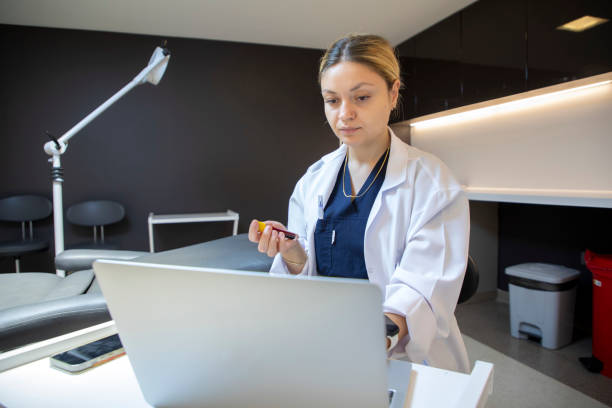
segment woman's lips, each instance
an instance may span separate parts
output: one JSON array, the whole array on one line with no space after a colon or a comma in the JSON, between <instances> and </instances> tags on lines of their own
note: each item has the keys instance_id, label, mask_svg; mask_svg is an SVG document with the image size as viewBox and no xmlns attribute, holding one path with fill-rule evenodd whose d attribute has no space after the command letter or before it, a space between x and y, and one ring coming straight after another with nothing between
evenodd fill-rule
<instances>
[{"instance_id":1,"label":"woman's lips","mask_svg":"<svg viewBox=\"0 0 612 408\"><path fill-rule=\"evenodd\" d=\"M356 131L360 129L359 127L347 127L345 128L339 128L339 131L344 134L352 134L356 132Z\"/></svg>"}]
</instances>

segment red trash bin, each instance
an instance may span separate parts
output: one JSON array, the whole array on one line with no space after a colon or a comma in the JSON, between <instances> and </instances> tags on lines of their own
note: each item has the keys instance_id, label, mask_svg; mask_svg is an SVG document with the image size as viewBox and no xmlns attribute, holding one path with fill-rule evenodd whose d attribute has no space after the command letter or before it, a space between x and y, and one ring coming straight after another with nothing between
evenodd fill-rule
<instances>
[{"instance_id":1,"label":"red trash bin","mask_svg":"<svg viewBox=\"0 0 612 408\"><path fill-rule=\"evenodd\" d=\"M612 255L602 255L586 250L585 255L585 259L586 265L593 275L593 321L592 350L593 356L603 363L602 374L608 377L612 377Z\"/></svg>"}]
</instances>

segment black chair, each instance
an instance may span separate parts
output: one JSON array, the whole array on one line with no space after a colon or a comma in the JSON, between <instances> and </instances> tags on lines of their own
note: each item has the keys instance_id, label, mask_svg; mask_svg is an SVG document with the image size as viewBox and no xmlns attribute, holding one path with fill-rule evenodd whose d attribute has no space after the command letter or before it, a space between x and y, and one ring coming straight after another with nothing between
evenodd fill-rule
<instances>
[{"instance_id":1,"label":"black chair","mask_svg":"<svg viewBox=\"0 0 612 408\"><path fill-rule=\"evenodd\" d=\"M0 221L16 222L20 222L22 229L21 240L0 242L0 257L12 257L15 261L15 269L18 274L20 271L20 257L27 254L39 252L47 250L49 246L49 241L41 239L34 239L33 226L33 221L35 221L47 218L52 213L52 205L49 199L45 197L36 195L18 195L5 198L0 200ZM26 233L26 222L29 226L29 233Z\"/></svg>"},{"instance_id":2,"label":"black chair","mask_svg":"<svg viewBox=\"0 0 612 408\"><path fill-rule=\"evenodd\" d=\"M471 256L468 256L468 261L464 278L459 297L458 304L464 303L472 297L476 292L478 287L479 281L479 274L477 266L475 262Z\"/></svg>"},{"instance_id":3,"label":"black chair","mask_svg":"<svg viewBox=\"0 0 612 408\"><path fill-rule=\"evenodd\" d=\"M82 248L107 249L118 249L117 245L105 242L104 226L112 224L121 221L125 216L125 211L124 206L114 201L102 200L97 200L93 201L86 201L81 203L75 204L67 209L66 216L69 222L76 225L89 227L93 227L93 241L70 246L71 249ZM98 238L98 228L100 232Z\"/></svg>"}]
</instances>

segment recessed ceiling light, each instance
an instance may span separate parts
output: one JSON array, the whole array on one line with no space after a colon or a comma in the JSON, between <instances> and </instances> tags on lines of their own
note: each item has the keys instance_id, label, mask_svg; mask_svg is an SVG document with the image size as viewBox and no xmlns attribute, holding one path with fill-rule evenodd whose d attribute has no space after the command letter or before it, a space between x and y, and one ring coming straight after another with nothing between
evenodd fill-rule
<instances>
[{"instance_id":1,"label":"recessed ceiling light","mask_svg":"<svg viewBox=\"0 0 612 408\"><path fill-rule=\"evenodd\" d=\"M567 23L556 28L560 30L565 30L569 31L578 32L584 31L591 28L609 21L608 19L590 16L588 15L585 16Z\"/></svg>"}]
</instances>

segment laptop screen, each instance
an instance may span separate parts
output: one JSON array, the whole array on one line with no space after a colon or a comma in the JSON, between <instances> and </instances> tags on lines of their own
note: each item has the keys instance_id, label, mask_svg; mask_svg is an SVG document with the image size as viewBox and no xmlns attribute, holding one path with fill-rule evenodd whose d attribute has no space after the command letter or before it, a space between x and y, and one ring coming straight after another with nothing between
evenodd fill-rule
<instances>
[{"instance_id":1,"label":"laptop screen","mask_svg":"<svg viewBox=\"0 0 612 408\"><path fill-rule=\"evenodd\" d=\"M314 277L272 276L264 273L148 264L124 261L96 261L94 269L145 398L154 406L272 407L277 406L308 407L388 407L387 369L381 291L368 281Z\"/></svg>"}]
</instances>

